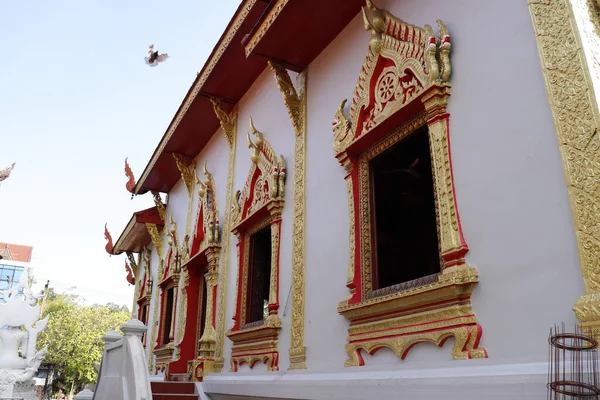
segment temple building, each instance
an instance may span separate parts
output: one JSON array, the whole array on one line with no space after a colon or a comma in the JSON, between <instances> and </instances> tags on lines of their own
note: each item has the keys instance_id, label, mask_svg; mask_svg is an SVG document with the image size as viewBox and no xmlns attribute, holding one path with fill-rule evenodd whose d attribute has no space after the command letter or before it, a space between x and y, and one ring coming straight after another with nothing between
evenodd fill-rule
<instances>
[{"instance_id":1,"label":"temple building","mask_svg":"<svg viewBox=\"0 0 600 400\"><path fill-rule=\"evenodd\" d=\"M118 238L105 230L109 254L126 254L126 279L135 287L134 310L148 329L142 339L152 380L197 382L197 392L211 399L396 399L481 399L483 394L514 399L535 399L546 395L549 328L555 324L580 325L588 334L600 336L600 114L595 89L600 88L600 7L594 0L462 1L427 0L243 0L188 92L143 171L132 172L126 162L127 190L134 195L153 196L155 207L135 212Z\"/></svg>"}]
</instances>

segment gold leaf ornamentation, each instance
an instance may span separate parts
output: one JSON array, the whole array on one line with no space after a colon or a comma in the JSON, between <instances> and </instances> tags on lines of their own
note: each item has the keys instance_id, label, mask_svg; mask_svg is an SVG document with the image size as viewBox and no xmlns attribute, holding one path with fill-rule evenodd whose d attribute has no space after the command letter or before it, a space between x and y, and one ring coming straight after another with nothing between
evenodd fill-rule
<instances>
[{"instance_id":1,"label":"gold leaf ornamentation","mask_svg":"<svg viewBox=\"0 0 600 400\"><path fill-rule=\"evenodd\" d=\"M600 162L600 114L588 63L585 55L581 37L577 29L577 23L571 4L581 9L585 6L579 1L571 2L567 0L529 0L528 4L534 28L547 91L554 120L573 216L582 274L586 293L575 303L574 310L581 323L582 328L595 336L600 338L600 202L598 197ZM600 64L594 62L594 72L598 73ZM584 39L599 41L597 37ZM591 31L587 35L595 35Z\"/></svg>"}]
</instances>

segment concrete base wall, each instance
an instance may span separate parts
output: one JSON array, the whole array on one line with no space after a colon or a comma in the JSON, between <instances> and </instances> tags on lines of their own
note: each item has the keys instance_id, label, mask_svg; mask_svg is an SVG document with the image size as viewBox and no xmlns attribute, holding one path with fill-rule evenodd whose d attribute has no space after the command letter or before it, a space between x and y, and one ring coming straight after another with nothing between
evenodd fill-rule
<instances>
[{"instance_id":1,"label":"concrete base wall","mask_svg":"<svg viewBox=\"0 0 600 400\"><path fill-rule=\"evenodd\" d=\"M429 400L438 398L462 400L501 399L525 399L529 400L546 398L547 364L541 363L510 365L491 365L485 360L472 360L463 366L450 368L399 370L385 370L374 368L346 369L335 372L309 373L280 372L267 375L245 374L228 374L208 376L198 387L203 399L219 400L264 399L327 399L331 400L364 399L418 399Z\"/></svg>"}]
</instances>

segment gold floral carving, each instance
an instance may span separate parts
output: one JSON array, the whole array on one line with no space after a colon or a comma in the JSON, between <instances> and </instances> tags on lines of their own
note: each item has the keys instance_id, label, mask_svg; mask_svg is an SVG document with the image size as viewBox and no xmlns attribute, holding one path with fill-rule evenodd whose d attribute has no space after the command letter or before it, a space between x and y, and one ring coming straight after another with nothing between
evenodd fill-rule
<instances>
[{"instance_id":1,"label":"gold floral carving","mask_svg":"<svg viewBox=\"0 0 600 400\"><path fill-rule=\"evenodd\" d=\"M600 211L600 201L598 195L598 171L600 171L600 116L588 65L569 0L528 0L529 8L536 36L541 63L554 120L570 198L584 284L586 292L575 304L574 309L583 329L600 338Z\"/></svg>"},{"instance_id":2,"label":"gold floral carving","mask_svg":"<svg viewBox=\"0 0 600 400\"><path fill-rule=\"evenodd\" d=\"M214 110L216 115L225 134L230 150L234 144L234 138L236 131L236 113L227 113L224 109L223 105L221 101L215 98L211 97L210 100L213 105Z\"/></svg>"},{"instance_id":3,"label":"gold floral carving","mask_svg":"<svg viewBox=\"0 0 600 400\"><path fill-rule=\"evenodd\" d=\"M186 156L176 153L172 153L174 158L188 192L188 195L191 199L193 195L195 172L196 167L194 161L187 166L185 162Z\"/></svg>"},{"instance_id":4,"label":"gold floral carving","mask_svg":"<svg viewBox=\"0 0 600 400\"><path fill-rule=\"evenodd\" d=\"M296 133L294 157L293 213L292 276L292 310L291 345L289 350L290 362L289 369L306 369L306 349L304 342L305 294L305 198L306 191L305 186L306 174L305 170L306 154L306 106L307 102L306 93L306 80L307 70L298 75L296 88L293 84L288 72L284 67L277 63L269 61L270 68L274 72L279 89L284 96L284 101Z\"/></svg>"},{"instance_id":5,"label":"gold floral carving","mask_svg":"<svg viewBox=\"0 0 600 400\"><path fill-rule=\"evenodd\" d=\"M284 203L285 164L282 156L276 158L275 153L260 131L255 128L251 118L250 127L256 138L254 143L247 134L248 146L251 150L251 165L244 188L239 192L231 207L232 231L238 238L238 270L236 311L234 317L234 325L227 333L228 338L233 342L231 360L231 371L237 371L237 366L246 362L252 368L256 361L266 362L270 370L278 370L278 359L277 340L281 325L281 320L278 314L279 304L279 255L281 220L281 214ZM248 285L249 255L250 239L253 234L270 225L271 237L271 270L268 306L269 314L267 318L257 322L247 323L246 308ZM258 221L248 222L257 217ZM241 245L244 249L243 254L240 250Z\"/></svg>"},{"instance_id":6,"label":"gold floral carving","mask_svg":"<svg viewBox=\"0 0 600 400\"><path fill-rule=\"evenodd\" d=\"M233 38L237 33L242 24L258 0L246 0L240 8L238 13L229 25L227 30L221 39L207 62L204 66L192 88L175 116L168 129L156 150L152 158L141 177L136 184L136 192L140 189L139 185L146 180L150 172L156 163L159 157L164 151L167 144L183 118L201 90L204 84L216 66L226 49L230 44Z\"/></svg>"},{"instance_id":7,"label":"gold floral carving","mask_svg":"<svg viewBox=\"0 0 600 400\"><path fill-rule=\"evenodd\" d=\"M217 332L215 346L215 353L214 372L222 372L224 364L223 353L225 334L225 317L227 305L227 295L228 279L231 229L232 227L232 214L228 206L233 202L233 195L237 133L237 107L230 114L231 121L233 121L232 140L232 145L229 150L227 179L226 192L226 201L225 218L221 245L223 250L220 260L219 287L218 291L217 320Z\"/></svg>"},{"instance_id":8,"label":"gold floral carving","mask_svg":"<svg viewBox=\"0 0 600 400\"><path fill-rule=\"evenodd\" d=\"M157 252L158 256L162 259L163 255L163 247L164 233L164 229L160 229L156 224L149 223L145 223L146 227L151 238L153 244Z\"/></svg>"},{"instance_id":9,"label":"gold floral carving","mask_svg":"<svg viewBox=\"0 0 600 400\"><path fill-rule=\"evenodd\" d=\"M264 36L273 23L279 15L289 0L277 0L276 2L262 22L245 47L245 53L247 57L249 56L260 41Z\"/></svg>"},{"instance_id":10,"label":"gold floral carving","mask_svg":"<svg viewBox=\"0 0 600 400\"><path fill-rule=\"evenodd\" d=\"M479 358L487 357L486 349L478 347L482 329L473 313L470 299L472 288L478 281L477 271L468 265L464 257L468 249L460 227L454 190L449 145L449 115L446 108L450 93L450 36L444 24L438 20L438 38L429 25L422 28L407 24L386 11L379 9L367 0L367 7L373 12L371 21L363 8L364 27L372 34L368 52L356 86L348 118L343 114L346 100L342 101L335 114L333 123L335 156L346 171L350 226L350 261L347 283L351 295L339 304L338 311L350 321L349 334L346 346L348 357L346 366L364 365L363 350L371 354L383 347L391 348L402 360L415 343L432 342L440 346L450 337L456 338L451 354L456 359ZM413 281L409 286L372 291L371 195L369 161L425 125L429 133L440 252L443 265L439 274ZM392 133L378 131L377 142L367 147L362 139L376 130L383 122L399 114L405 122ZM356 246L360 246L360 258L355 258ZM375 68L383 62L386 66L382 70ZM360 237L360 243L355 243L355 237Z\"/></svg>"}]
</instances>

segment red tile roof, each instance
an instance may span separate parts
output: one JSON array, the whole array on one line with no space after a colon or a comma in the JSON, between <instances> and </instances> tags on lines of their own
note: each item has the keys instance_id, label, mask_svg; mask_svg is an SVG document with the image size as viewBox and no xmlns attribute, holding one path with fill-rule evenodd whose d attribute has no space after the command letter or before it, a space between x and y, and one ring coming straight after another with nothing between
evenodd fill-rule
<instances>
[{"instance_id":1,"label":"red tile roof","mask_svg":"<svg viewBox=\"0 0 600 400\"><path fill-rule=\"evenodd\" d=\"M22 262L30 262L33 249L33 247L29 246L12 244L0 242L0 254L4 259Z\"/></svg>"}]
</instances>

